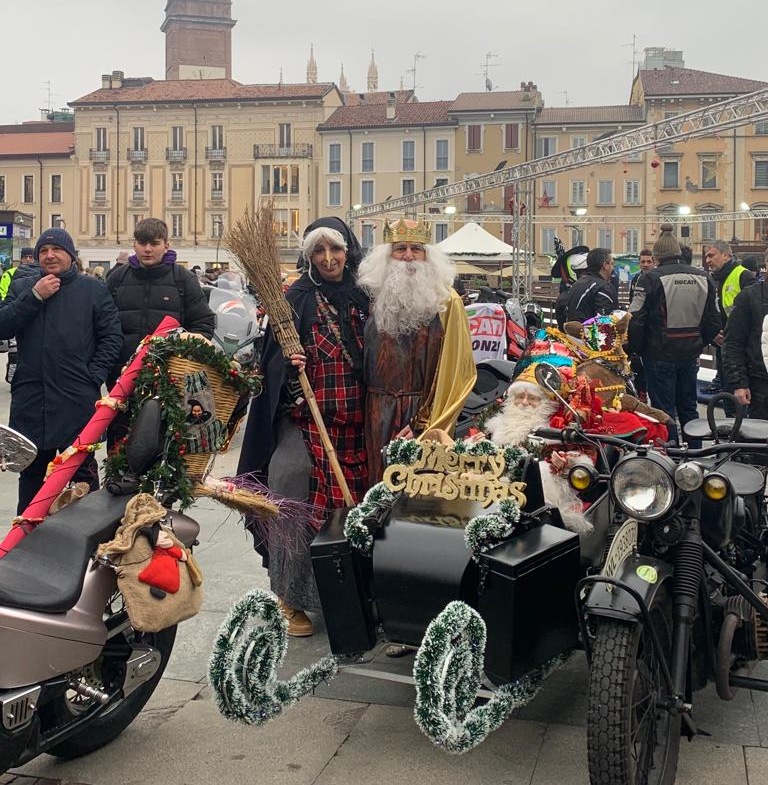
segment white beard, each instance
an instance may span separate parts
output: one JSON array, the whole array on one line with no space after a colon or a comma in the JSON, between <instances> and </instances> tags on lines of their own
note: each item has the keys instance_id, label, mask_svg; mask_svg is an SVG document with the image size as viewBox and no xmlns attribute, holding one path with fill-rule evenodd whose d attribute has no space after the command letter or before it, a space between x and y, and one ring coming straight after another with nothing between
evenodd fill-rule
<instances>
[{"instance_id":1,"label":"white beard","mask_svg":"<svg viewBox=\"0 0 768 785\"><path fill-rule=\"evenodd\" d=\"M388 244L374 249L360 264L358 282L372 297L371 311L379 331L397 337L410 333L430 323L437 314L445 311L447 302L450 297L455 272L453 263L444 254L427 245L427 261L405 262L392 259L390 252L392 247Z\"/></svg>"},{"instance_id":2,"label":"white beard","mask_svg":"<svg viewBox=\"0 0 768 785\"><path fill-rule=\"evenodd\" d=\"M539 406L522 406L516 403L512 398L508 398L499 412L486 423L486 427L493 441L502 445L521 445L536 427L547 426L551 415L555 412L557 405L546 400L542 400Z\"/></svg>"}]
</instances>

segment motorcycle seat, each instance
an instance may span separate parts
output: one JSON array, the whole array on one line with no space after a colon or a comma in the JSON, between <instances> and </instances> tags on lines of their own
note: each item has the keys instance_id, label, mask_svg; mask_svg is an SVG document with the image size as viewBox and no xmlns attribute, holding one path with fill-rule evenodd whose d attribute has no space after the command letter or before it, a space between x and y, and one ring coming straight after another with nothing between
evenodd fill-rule
<instances>
[{"instance_id":1,"label":"motorcycle seat","mask_svg":"<svg viewBox=\"0 0 768 785\"><path fill-rule=\"evenodd\" d=\"M748 441L763 442L768 441L768 420L752 419L742 419L742 421L736 441L750 442ZM697 418L686 423L683 429L684 435L691 439L703 439L712 438L710 427L706 418ZM716 421L717 429L718 438L729 438L734 422L734 418L718 418Z\"/></svg>"},{"instance_id":2,"label":"motorcycle seat","mask_svg":"<svg viewBox=\"0 0 768 785\"><path fill-rule=\"evenodd\" d=\"M122 517L129 497L115 497L106 490L91 493L48 518L30 533L0 561L0 602L2 606L46 613L63 613L74 607L81 593L87 566L90 558L99 544L113 538Z\"/></svg>"}]
</instances>

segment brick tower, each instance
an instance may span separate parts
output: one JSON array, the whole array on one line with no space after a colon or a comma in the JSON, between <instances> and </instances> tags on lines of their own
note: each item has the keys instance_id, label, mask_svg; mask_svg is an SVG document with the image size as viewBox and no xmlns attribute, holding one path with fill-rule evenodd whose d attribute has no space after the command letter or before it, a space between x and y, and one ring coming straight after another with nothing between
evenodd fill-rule
<instances>
[{"instance_id":1,"label":"brick tower","mask_svg":"<svg viewBox=\"0 0 768 785\"><path fill-rule=\"evenodd\" d=\"M231 31L235 23L231 16L231 0L167 0L165 11L166 16L161 29L166 35L166 79L231 78Z\"/></svg>"}]
</instances>

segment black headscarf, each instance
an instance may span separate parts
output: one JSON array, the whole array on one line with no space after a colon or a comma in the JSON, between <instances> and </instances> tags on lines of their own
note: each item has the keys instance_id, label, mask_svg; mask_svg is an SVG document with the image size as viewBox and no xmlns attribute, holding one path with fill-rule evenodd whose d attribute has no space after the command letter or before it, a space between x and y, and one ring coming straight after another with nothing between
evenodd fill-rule
<instances>
[{"instance_id":1,"label":"black headscarf","mask_svg":"<svg viewBox=\"0 0 768 785\"><path fill-rule=\"evenodd\" d=\"M333 229L341 233L347 246L346 265L355 273L362 258L362 249L357 238L348 225L340 218L333 216L322 217L309 224L304 231L303 237L306 237L311 231L323 227ZM297 271L306 272L309 268L309 261L300 253L297 263Z\"/></svg>"}]
</instances>

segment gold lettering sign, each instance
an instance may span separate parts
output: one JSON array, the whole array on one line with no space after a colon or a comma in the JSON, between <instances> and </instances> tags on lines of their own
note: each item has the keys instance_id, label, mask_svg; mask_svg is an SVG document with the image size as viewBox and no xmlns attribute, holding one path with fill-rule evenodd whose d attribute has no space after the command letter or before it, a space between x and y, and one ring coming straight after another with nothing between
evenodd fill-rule
<instances>
[{"instance_id":1,"label":"gold lettering sign","mask_svg":"<svg viewBox=\"0 0 768 785\"><path fill-rule=\"evenodd\" d=\"M411 497L430 497L451 500L460 499L476 501L485 507L513 497L522 508L526 503L525 491L526 484L521 482L509 482L504 479L505 461L502 452L495 455L471 455L464 453L457 453L436 442L424 442L420 459L411 465L393 464L384 469L383 483L393 492L402 492Z\"/></svg>"}]
</instances>

